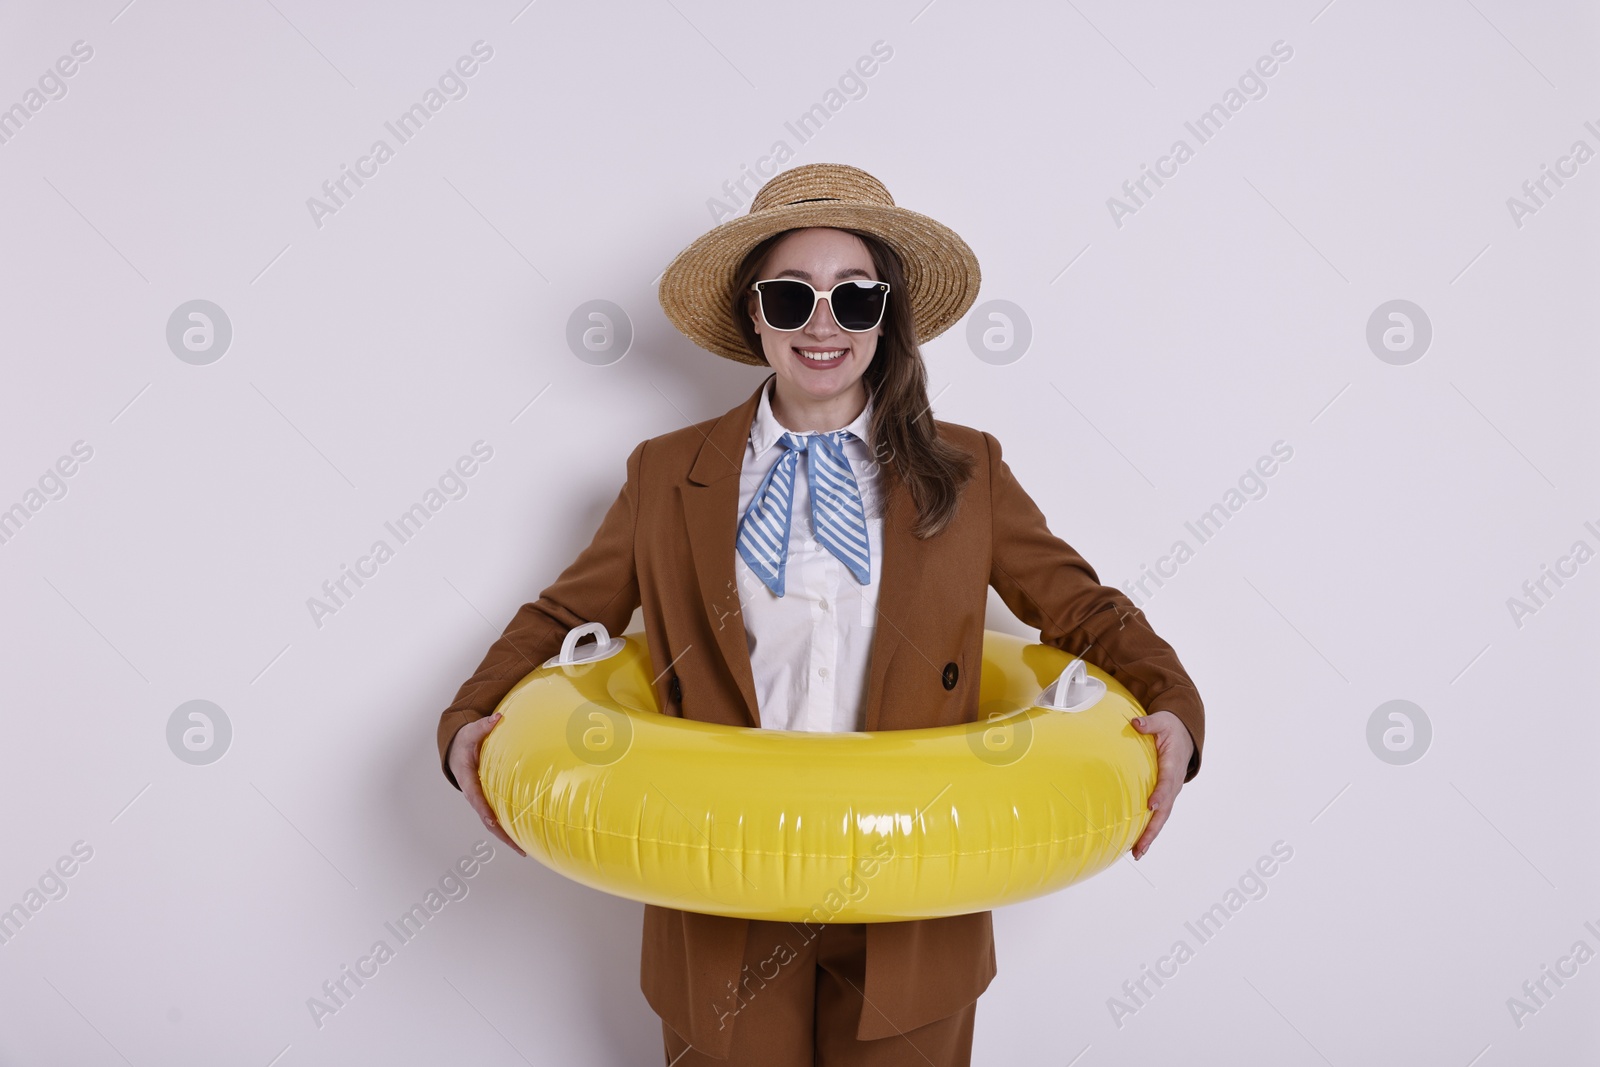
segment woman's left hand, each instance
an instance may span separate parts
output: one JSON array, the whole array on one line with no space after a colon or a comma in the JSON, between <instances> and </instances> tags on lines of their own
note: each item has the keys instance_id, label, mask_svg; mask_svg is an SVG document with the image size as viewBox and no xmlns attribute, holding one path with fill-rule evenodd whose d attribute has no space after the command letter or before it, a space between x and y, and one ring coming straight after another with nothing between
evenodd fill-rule
<instances>
[{"instance_id":1,"label":"woman's left hand","mask_svg":"<svg viewBox=\"0 0 1600 1067\"><path fill-rule=\"evenodd\" d=\"M1182 787L1194 746L1191 735L1180 719L1170 711L1158 711L1130 720L1133 727L1141 733L1155 737L1158 761L1157 782L1147 804L1154 814L1132 850L1133 859L1138 860L1148 850L1170 815L1172 804Z\"/></svg>"}]
</instances>

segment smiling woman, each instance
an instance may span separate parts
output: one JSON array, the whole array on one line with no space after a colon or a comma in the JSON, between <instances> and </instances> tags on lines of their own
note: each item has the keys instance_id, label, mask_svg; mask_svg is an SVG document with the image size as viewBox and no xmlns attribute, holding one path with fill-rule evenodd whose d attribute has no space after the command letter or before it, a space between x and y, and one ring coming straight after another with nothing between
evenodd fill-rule
<instances>
[{"instance_id":1,"label":"smiling woman","mask_svg":"<svg viewBox=\"0 0 1600 1067\"><path fill-rule=\"evenodd\" d=\"M835 429L859 412L866 398L861 380L877 349L889 286L879 281L866 242L858 235L830 228L809 228L778 235L753 251L740 275L754 271L766 279L741 287L758 344L780 379L773 412L785 426L798 430ZM866 281L865 291L852 295L857 279Z\"/></svg>"},{"instance_id":2,"label":"smiling woman","mask_svg":"<svg viewBox=\"0 0 1600 1067\"><path fill-rule=\"evenodd\" d=\"M778 377L772 411L782 425L795 430L833 429L843 425L861 411L869 387L874 401L870 429L873 456L882 464L892 457L919 507L919 533L931 535L943 527L970 472L970 458L939 437L927 413L926 372L918 346L914 318L902 308L913 296L899 255L889 243L870 232L823 227L809 227L777 233L755 245L745 256L732 277L732 317L748 350L761 352ZM862 332L841 329L832 298L815 297L811 315L798 329L779 329L767 324L765 309L772 304L757 279L795 278L819 289L855 280L885 283L881 320Z\"/></svg>"},{"instance_id":3,"label":"smiling woman","mask_svg":"<svg viewBox=\"0 0 1600 1067\"><path fill-rule=\"evenodd\" d=\"M640 987L662 1022L664 1061L683 1067L905 1062L955 1067L969 1063L977 1000L996 973L990 894L951 895L928 878L899 879L895 869L934 874L927 852L908 845L873 876L873 911L791 909L831 900L832 878L806 856L863 854L873 841L813 845L845 825L830 803L875 821L892 810L870 793L898 775L917 775L904 825L960 827L958 874L1016 889L984 828L1036 844L1055 835L1100 849L1107 864L1129 849L1138 860L1161 830L1182 783L1198 771L1204 712L1191 679L1135 606L1054 533L1009 469L993 434L933 417L921 346L959 322L976 299L981 277L974 252L949 226L897 205L879 180L854 166L813 163L776 174L755 196L749 212L693 240L662 273L659 301L671 322L695 343L726 360L771 371L733 410L641 442L628 457L626 481L587 550L532 603L525 603L438 722L440 764L490 830L521 852L510 828L535 851L545 829L572 837L555 851L582 859L612 850L645 904ZM1042 806L1026 806L1002 779L1009 752L991 717L1024 706L1003 700L998 660L985 655L989 587L1039 640L1024 656L1078 657L1126 689L1137 707L1106 722L1145 761L1144 774L1125 793L1119 832L1083 799L1053 807L1093 778L1064 759L1039 761ZM507 693L587 626L621 633L640 608L645 638L632 647L643 717L629 720L637 745L603 749L641 788L619 822L587 825L600 808L574 786L593 764L596 699L569 716L520 718ZM652 737L740 738L777 761L666 762L682 780L641 767ZM555 761L575 762L511 804L490 805L485 792L504 798L508 768L536 768L520 730L537 721ZM730 892L696 902L672 872L713 872ZM739 900L743 893L798 891L773 920ZM961 808L971 785L994 789L994 817ZM931 764L911 742L931 732L947 747L948 766ZM766 820L729 813L759 793L774 802ZM818 751L854 754L854 762L830 778ZM796 914L814 916L817 936L794 941ZM670 839L700 850L676 865L664 853ZM1060 870L1077 876L1095 865L1065 862ZM746 984L754 972L765 983L758 998ZM1087 816L1094 832L1068 825Z\"/></svg>"}]
</instances>

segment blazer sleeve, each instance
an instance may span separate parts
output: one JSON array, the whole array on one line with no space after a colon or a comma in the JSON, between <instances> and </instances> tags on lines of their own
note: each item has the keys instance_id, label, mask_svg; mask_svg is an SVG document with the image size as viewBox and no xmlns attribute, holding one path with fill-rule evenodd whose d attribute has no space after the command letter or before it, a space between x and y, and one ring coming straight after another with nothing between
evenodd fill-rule
<instances>
[{"instance_id":1,"label":"blazer sleeve","mask_svg":"<svg viewBox=\"0 0 1600 1067\"><path fill-rule=\"evenodd\" d=\"M620 634L641 602L634 551L642 454L648 441L639 443L627 459L627 481L608 510L590 544L534 602L523 604L439 718L437 737L441 767L450 785L461 788L447 764L450 745L461 726L492 714L502 699L524 676L557 652L570 629L594 621L602 622L612 635Z\"/></svg>"},{"instance_id":2,"label":"blazer sleeve","mask_svg":"<svg viewBox=\"0 0 1600 1067\"><path fill-rule=\"evenodd\" d=\"M1050 532L1040 509L1019 484L1002 458L999 440L984 431L989 463L992 528L991 584L1020 621L1041 631L1041 642L1082 658L1119 680L1149 713L1165 709L1178 717L1193 738L1194 750L1183 781L1191 780L1199 770L1204 734L1204 711L1198 692L1171 646L1156 634L1142 613L1121 590L1101 584L1094 569L1074 548Z\"/></svg>"}]
</instances>

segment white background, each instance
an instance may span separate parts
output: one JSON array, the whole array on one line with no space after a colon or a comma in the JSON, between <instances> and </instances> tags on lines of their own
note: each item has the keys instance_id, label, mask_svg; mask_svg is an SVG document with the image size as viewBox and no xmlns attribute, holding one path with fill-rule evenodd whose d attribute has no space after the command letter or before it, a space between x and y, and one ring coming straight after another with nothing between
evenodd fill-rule
<instances>
[{"instance_id":1,"label":"white background","mask_svg":"<svg viewBox=\"0 0 1600 1067\"><path fill-rule=\"evenodd\" d=\"M1595 1057L1600 960L1590 961L1519 1027L1506 1002L1600 923L1595 850L1593 655L1600 563L1590 562L1518 625L1506 602L1600 523L1593 468L1597 159L1517 225L1506 202L1581 139L1599 150L1594 10L1573 2L1026 4L952 0L755 7L702 0L437 4L112 2L11 7L0 18L0 107L15 103L80 39L94 54L0 151L0 508L13 506L80 439L94 454L0 549L6 763L0 908L19 902L78 840L94 854L0 951L0 1064L659 1063L660 1030L638 990L640 906L579 887L502 848L445 910L319 1029L306 1005L485 834L436 764L436 718L507 620L579 553L617 491L633 444L737 405L765 373L697 351L660 314L654 281L675 253L714 222L708 200L784 138L802 162L851 162L966 237L983 263L982 301L1011 300L1032 322L1032 346L1005 366L977 359L964 322L925 347L938 417L994 431L1021 483L1110 585L1134 579L1280 439L1294 456L1146 605L1198 683L1209 719L1205 763L1152 852L1060 894L996 912L999 976L979 1003L975 1063L1559 1064ZM336 614L315 625L306 604L479 439L494 458ZM494 57L320 228L306 204L479 39ZM1254 99L1120 227L1106 201L1156 159L1277 40L1294 49ZM1156 960L1278 840L1294 857L1134 1014L1115 1022L1108 1001ZM174 309L200 297L224 308L234 334L224 358L200 367L176 359L164 334ZM567 318L593 298L621 305L635 334L625 359L597 367L568 351ZM1432 321L1432 346L1407 366L1380 361L1365 341L1368 316L1394 298L1416 302ZM167 719L189 699L214 700L233 725L225 758L193 767L168 750ZM1416 702L1434 728L1425 757L1394 767L1368 749L1368 716L1392 698ZM893 54L806 145L785 130L878 40ZM1025 632L993 596L993 628Z\"/></svg>"}]
</instances>

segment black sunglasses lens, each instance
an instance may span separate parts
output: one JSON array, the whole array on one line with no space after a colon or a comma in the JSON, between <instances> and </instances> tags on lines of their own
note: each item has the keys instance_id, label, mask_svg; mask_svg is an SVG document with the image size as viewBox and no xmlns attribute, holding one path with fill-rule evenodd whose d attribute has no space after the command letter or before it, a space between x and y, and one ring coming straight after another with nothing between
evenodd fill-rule
<instances>
[{"instance_id":1,"label":"black sunglasses lens","mask_svg":"<svg viewBox=\"0 0 1600 1067\"><path fill-rule=\"evenodd\" d=\"M815 301L812 288L803 282L791 280L774 280L761 283L759 289L762 311L767 322L774 329L786 331L797 330L804 326L810 318Z\"/></svg>"},{"instance_id":2,"label":"black sunglasses lens","mask_svg":"<svg viewBox=\"0 0 1600 1067\"><path fill-rule=\"evenodd\" d=\"M833 290L831 300L835 320L840 327L848 331L862 332L873 329L880 321L884 313L886 293L880 282L845 282Z\"/></svg>"}]
</instances>

